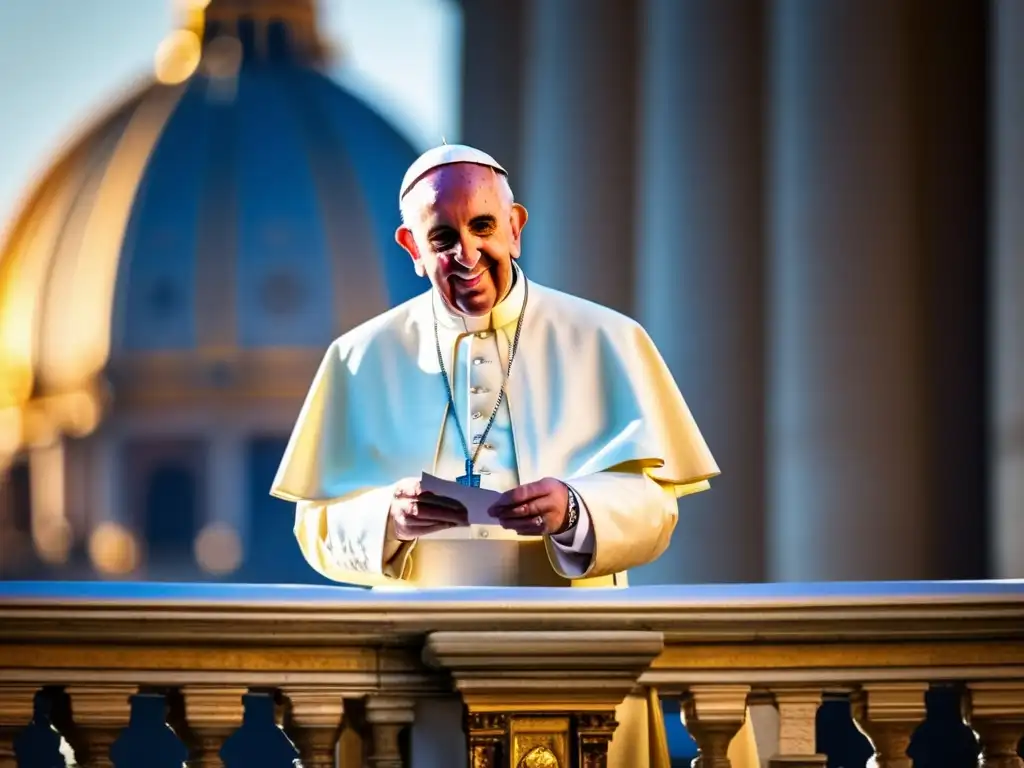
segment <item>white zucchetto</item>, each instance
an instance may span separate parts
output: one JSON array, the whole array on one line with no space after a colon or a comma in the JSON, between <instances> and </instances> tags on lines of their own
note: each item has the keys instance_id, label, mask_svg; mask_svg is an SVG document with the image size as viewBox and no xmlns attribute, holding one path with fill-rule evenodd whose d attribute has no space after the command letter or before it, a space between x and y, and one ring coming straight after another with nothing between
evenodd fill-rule
<instances>
[{"instance_id":1,"label":"white zucchetto","mask_svg":"<svg viewBox=\"0 0 1024 768\"><path fill-rule=\"evenodd\" d=\"M458 163L470 163L490 167L507 176L507 171L488 154L470 146L459 144L443 144L428 150L422 154L410 165L403 178L400 190L399 201L404 197L417 181L430 171L440 166Z\"/></svg>"}]
</instances>

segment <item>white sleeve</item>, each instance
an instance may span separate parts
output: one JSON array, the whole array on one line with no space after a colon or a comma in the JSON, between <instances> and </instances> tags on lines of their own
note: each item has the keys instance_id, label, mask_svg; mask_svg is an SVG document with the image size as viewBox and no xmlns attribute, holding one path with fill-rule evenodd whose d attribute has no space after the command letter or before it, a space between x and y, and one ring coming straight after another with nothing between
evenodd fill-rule
<instances>
[{"instance_id":1,"label":"white sleeve","mask_svg":"<svg viewBox=\"0 0 1024 768\"><path fill-rule=\"evenodd\" d=\"M327 506L327 534L325 545L337 566L347 570L383 574L386 560L387 538L390 504L393 497L393 486L386 486L368 492L352 499Z\"/></svg>"},{"instance_id":2,"label":"white sleeve","mask_svg":"<svg viewBox=\"0 0 1024 768\"><path fill-rule=\"evenodd\" d=\"M304 556L311 566L327 578L348 583L364 583L367 577L376 577L380 580L402 578L410 547L391 536L389 512L395 486L390 485L371 490L340 502L329 503L301 501L297 503L294 533Z\"/></svg>"}]
</instances>

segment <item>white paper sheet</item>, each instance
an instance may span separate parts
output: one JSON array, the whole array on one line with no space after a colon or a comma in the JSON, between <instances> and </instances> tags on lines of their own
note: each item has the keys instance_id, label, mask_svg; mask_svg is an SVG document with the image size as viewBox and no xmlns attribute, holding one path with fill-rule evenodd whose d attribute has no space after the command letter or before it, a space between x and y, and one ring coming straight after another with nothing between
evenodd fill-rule
<instances>
[{"instance_id":1,"label":"white paper sheet","mask_svg":"<svg viewBox=\"0 0 1024 768\"><path fill-rule=\"evenodd\" d=\"M489 507L502 495L497 491L462 485L456 482L439 478L428 473L424 472L421 478L420 486L421 492L428 492L443 497L456 500L468 510L468 522L472 525L497 525L497 520L488 514Z\"/></svg>"}]
</instances>

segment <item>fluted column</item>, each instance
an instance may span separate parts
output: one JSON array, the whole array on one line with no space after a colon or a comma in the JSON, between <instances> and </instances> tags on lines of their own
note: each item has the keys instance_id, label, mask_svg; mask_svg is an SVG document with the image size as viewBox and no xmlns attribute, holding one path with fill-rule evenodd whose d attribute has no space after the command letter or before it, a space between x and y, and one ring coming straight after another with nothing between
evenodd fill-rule
<instances>
[{"instance_id":1,"label":"fluted column","mask_svg":"<svg viewBox=\"0 0 1024 768\"><path fill-rule=\"evenodd\" d=\"M993 575L1000 578L1024 578L1024 468L1024 299L1024 130L1024 92L1020 76L1024 68L1024 3L998 0L992 3L994 102L991 172L993 184L993 263L991 289L994 310L991 324L993 336L991 348L994 390L992 413L992 444L994 514L990 542Z\"/></svg>"},{"instance_id":2,"label":"fluted column","mask_svg":"<svg viewBox=\"0 0 1024 768\"><path fill-rule=\"evenodd\" d=\"M929 686L924 683L881 683L863 685L862 694L854 703L853 709L854 717L869 737L875 749L875 760L879 768L912 768L912 761L907 752L914 732L926 717L925 696Z\"/></svg>"},{"instance_id":3,"label":"fluted column","mask_svg":"<svg viewBox=\"0 0 1024 768\"><path fill-rule=\"evenodd\" d=\"M137 691L135 686L118 685L71 686L66 691L70 698L74 723L82 733L87 754L86 767L91 768L114 768L110 755L110 749L124 728L128 726L131 709L130 697Z\"/></svg>"},{"instance_id":4,"label":"fluted column","mask_svg":"<svg viewBox=\"0 0 1024 768\"><path fill-rule=\"evenodd\" d=\"M763 580L764 447L763 284L763 15L761 3L744 0L648 0L642 18L642 91L637 217L636 315L652 336L676 378L725 476L714 492L686 499L669 554L629 576L635 583L757 581Z\"/></svg>"},{"instance_id":5,"label":"fluted column","mask_svg":"<svg viewBox=\"0 0 1024 768\"><path fill-rule=\"evenodd\" d=\"M636 8L632 0L530 0L528 7L524 120L523 185L513 189L532 214L524 233L523 263L530 276L543 283L625 311L632 309L633 220L636 65Z\"/></svg>"},{"instance_id":6,"label":"fluted column","mask_svg":"<svg viewBox=\"0 0 1024 768\"><path fill-rule=\"evenodd\" d=\"M909 4L884 0L779 0L773 7L771 30L773 51L772 122L770 346L771 358L768 455L771 515L769 578L775 580L895 579L928 577L928 493L925 374L920 358L925 347L915 206L910 67L905 59L911 46Z\"/></svg>"}]
</instances>

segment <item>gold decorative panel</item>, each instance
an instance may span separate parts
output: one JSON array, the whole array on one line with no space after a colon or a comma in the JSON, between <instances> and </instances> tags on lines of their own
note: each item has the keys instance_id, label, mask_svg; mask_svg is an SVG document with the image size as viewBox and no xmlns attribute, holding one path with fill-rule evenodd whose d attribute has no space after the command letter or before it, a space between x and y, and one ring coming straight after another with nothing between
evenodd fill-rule
<instances>
[{"instance_id":1,"label":"gold decorative panel","mask_svg":"<svg viewBox=\"0 0 1024 768\"><path fill-rule=\"evenodd\" d=\"M551 750L546 747L538 746L530 750L523 758L520 762L517 768L561 768L558 759Z\"/></svg>"},{"instance_id":2,"label":"gold decorative panel","mask_svg":"<svg viewBox=\"0 0 1024 768\"><path fill-rule=\"evenodd\" d=\"M569 768L570 718L563 717L512 716L510 728L512 765L516 768Z\"/></svg>"}]
</instances>

